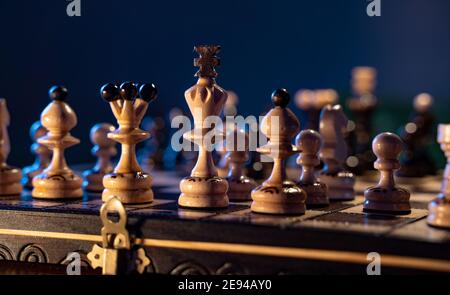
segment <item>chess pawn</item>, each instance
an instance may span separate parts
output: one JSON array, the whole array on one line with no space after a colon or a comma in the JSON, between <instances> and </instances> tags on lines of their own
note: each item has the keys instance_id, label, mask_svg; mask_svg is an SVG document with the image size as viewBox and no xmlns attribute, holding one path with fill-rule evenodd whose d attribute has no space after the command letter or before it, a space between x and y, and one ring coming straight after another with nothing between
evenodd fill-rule
<instances>
[{"instance_id":1,"label":"chess pawn","mask_svg":"<svg viewBox=\"0 0 450 295\"><path fill-rule=\"evenodd\" d=\"M219 177L216 168L214 164L212 155L208 148L207 144L215 144L207 142L207 135L214 132L212 127L207 125L207 119L213 116L217 117L219 116L227 98L227 94L225 90L218 86L215 79L217 75L215 67L219 65L219 60L216 55L220 50L220 46L196 46L195 51L201 56L195 60L195 65L199 67L199 71L195 74L199 78L197 84L193 86L185 92L185 97L190 110L194 118L194 130L184 134L184 137L199 146L197 162L189 177L184 178L180 183L181 194L177 203L182 207L201 208L223 208L228 206L229 202L227 194L228 186L227 181ZM217 133L216 136L223 136Z\"/></svg>"},{"instance_id":2,"label":"chess pawn","mask_svg":"<svg viewBox=\"0 0 450 295\"><path fill-rule=\"evenodd\" d=\"M436 171L435 165L428 152L428 148L431 142L431 134L433 133L434 119L431 109L433 102L432 96L426 93L421 93L414 98L414 112L411 114L407 124L402 129L400 135L406 147L400 157L401 168L396 172L396 176L405 177L422 177L426 175L433 175Z\"/></svg>"},{"instance_id":3,"label":"chess pawn","mask_svg":"<svg viewBox=\"0 0 450 295\"><path fill-rule=\"evenodd\" d=\"M297 183L298 186L305 191L307 195L306 204L309 207L320 207L329 205L329 200L327 194L327 186L316 179L314 168L320 164L319 151L322 145L322 139L320 134L313 130L308 129L299 133L296 138L296 145L300 153L297 159L297 162L302 168L300 179Z\"/></svg>"},{"instance_id":4,"label":"chess pawn","mask_svg":"<svg viewBox=\"0 0 450 295\"><path fill-rule=\"evenodd\" d=\"M284 89L277 89L272 95L272 101L275 107L268 112L262 121L261 126L261 131L269 140L267 144L257 149L261 153L273 158L274 162L271 174L268 179L252 191L251 196L253 200L251 207L252 212L271 214L300 215L305 213L305 208L306 193L294 183L289 181L286 176L286 169L285 160L290 156L296 153L296 148L292 146L291 141L294 136L300 129L300 124L298 120L291 110L287 108L290 98L289 93Z\"/></svg>"},{"instance_id":5,"label":"chess pawn","mask_svg":"<svg viewBox=\"0 0 450 295\"><path fill-rule=\"evenodd\" d=\"M64 157L64 150L69 147L78 144L80 140L70 135L70 130L74 128L77 124L77 116L71 107L65 102L67 95L67 89L60 86L53 86L49 91L49 96L52 101L44 110L41 115L41 124L48 130L47 134L38 139L38 143L48 147L53 153L51 161L48 167L39 174L34 177L32 183L33 187L32 196L36 198L53 199L66 199L81 198L83 194L82 188L82 179L69 168Z\"/></svg>"},{"instance_id":6,"label":"chess pawn","mask_svg":"<svg viewBox=\"0 0 450 295\"><path fill-rule=\"evenodd\" d=\"M37 142L38 139L46 135L47 131L40 121L36 121L30 128L30 137L34 142L31 146L31 151L36 157L35 162L30 166L23 168L23 177L22 182L25 188L29 189L33 188L32 184L32 180L35 176L39 174L49 165L52 152L44 145Z\"/></svg>"},{"instance_id":7,"label":"chess pawn","mask_svg":"<svg viewBox=\"0 0 450 295\"><path fill-rule=\"evenodd\" d=\"M227 91L227 99L223 109L223 125L225 129L223 133L228 134L228 129L234 129L234 119L230 124L227 120L227 117L233 117L233 118L237 115L237 111L238 97L236 93L232 91ZM225 179L228 175L230 166L230 159L227 152L225 148L223 148L217 152L219 153L220 159L217 165L218 176Z\"/></svg>"},{"instance_id":8,"label":"chess pawn","mask_svg":"<svg viewBox=\"0 0 450 295\"><path fill-rule=\"evenodd\" d=\"M103 181L103 177L107 174L112 172L113 168L111 158L117 155L116 142L108 138L108 133L116 131L113 125L106 123L101 123L93 126L90 131L90 138L94 146L91 151L92 155L98 158L96 165L92 168L83 172L83 188L88 191L95 192L100 192L104 190Z\"/></svg>"},{"instance_id":9,"label":"chess pawn","mask_svg":"<svg viewBox=\"0 0 450 295\"><path fill-rule=\"evenodd\" d=\"M400 169L400 163L398 159L403 147L402 139L393 133L385 132L387 133L382 133L375 137L372 143L372 149L377 158L377 160L374 165L375 169L380 170L380 179L377 185L366 189L364 193L365 200L363 206L365 212L377 212L393 214L410 214L411 208L409 201L410 197L410 193L406 190L402 188L396 187L394 177L394 170Z\"/></svg>"},{"instance_id":10,"label":"chess pawn","mask_svg":"<svg viewBox=\"0 0 450 295\"><path fill-rule=\"evenodd\" d=\"M157 94L157 88L152 84L143 84L138 91L134 83L130 82L125 82L120 86L120 90L115 84L107 84L102 87L101 92L102 97L109 103L120 127L112 132L108 133L108 138L121 143L121 155L118 163L112 173L106 174L103 178L103 184L105 188L102 193L102 201L106 201L112 196L118 197L123 204L136 204L149 203L153 201L152 181L152 177L143 171L137 160L136 153L136 144L150 137L148 132L141 130L139 126L144 116L150 102L156 98Z\"/></svg>"},{"instance_id":11,"label":"chess pawn","mask_svg":"<svg viewBox=\"0 0 450 295\"><path fill-rule=\"evenodd\" d=\"M428 224L432 226L443 228L450 228L450 124L440 124L438 127L438 133L437 140L439 143L442 150L445 154L447 161L446 167L443 175L443 179L442 183L441 192L436 199L435 199L428 205L429 213L427 220Z\"/></svg>"},{"instance_id":12,"label":"chess pawn","mask_svg":"<svg viewBox=\"0 0 450 295\"><path fill-rule=\"evenodd\" d=\"M10 166L6 163L10 150L10 142L8 133L7 129L10 122L10 118L5 99L0 99L0 196L13 195L19 195L22 191L21 179L22 177L22 171L18 168Z\"/></svg>"},{"instance_id":13,"label":"chess pawn","mask_svg":"<svg viewBox=\"0 0 450 295\"><path fill-rule=\"evenodd\" d=\"M319 176L319 180L327 185L328 189L328 198L331 200L353 200L355 196L354 187L355 182L354 175L344 169L344 163L347 157L347 144L345 141L345 134L348 121L340 105L333 106L329 105L322 109L320 120L320 131L323 141L323 146L320 153L320 156L324 163L324 167Z\"/></svg>"},{"instance_id":14,"label":"chess pawn","mask_svg":"<svg viewBox=\"0 0 450 295\"><path fill-rule=\"evenodd\" d=\"M244 174L245 166L246 162L249 160L248 143L248 137L245 131L235 128L235 130L230 132L227 138L227 143L230 137L234 137L232 140L234 146L226 145L227 150L226 157L229 161L229 171L226 179L229 185L228 194L230 201L247 201L251 200L251 192L257 185L253 179Z\"/></svg>"}]
</instances>

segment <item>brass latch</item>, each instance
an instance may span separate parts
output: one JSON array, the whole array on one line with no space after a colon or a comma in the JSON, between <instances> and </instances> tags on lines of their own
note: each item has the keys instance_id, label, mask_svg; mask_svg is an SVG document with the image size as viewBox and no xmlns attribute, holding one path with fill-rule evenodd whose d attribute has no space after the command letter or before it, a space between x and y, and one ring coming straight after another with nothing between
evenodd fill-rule
<instances>
[{"instance_id":1,"label":"brass latch","mask_svg":"<svg viewBox=\"0 0 450 295\"><path fill-rule=\"evenodd\" d=\"M145 269L152 261L147 257L144 248L132 247L129 234L126 228L127 220L127 216L126 211L123 205L117 197L111 196L102 206L100 210L100 216L104 226L101 230L102 240L102 247L96 244L93 246L92 250L87 256L90 261L93 268L101 267L103 275L108 275L127 274L135 272L139 273L143 273ZM110 219L108 213L118 213L118 219L116 222Z\"/></svg>"}]
</instances>

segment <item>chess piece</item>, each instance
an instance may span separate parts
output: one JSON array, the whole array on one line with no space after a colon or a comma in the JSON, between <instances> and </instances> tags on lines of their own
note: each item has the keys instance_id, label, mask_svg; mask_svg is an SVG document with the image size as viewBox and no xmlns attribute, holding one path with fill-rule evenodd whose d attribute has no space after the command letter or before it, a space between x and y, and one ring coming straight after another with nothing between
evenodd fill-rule
<instances>
[{"instance_id":1,"label":"chess piece","mask_svg":"<svg viewBox=\"0 0 450 295\"><path fill-rule=\"evenodd\" d=\"M351 171L359 175L368 170L372 170L375 157L371 149L372 118L377 106L377 100L373 93L376 85L376 69L369 67L355 67L352 71L352 80L351 80L353 95L354 96L347 101L348 108L354 114L354 122L350 122L355 125L353 130L353 134L348 137L353 140L350 145L352 149L349 156L354 164L350 167Z\"/></svg>"},{"instance_id":2,"label":"chess piece","mask_svg":"<svg viewBox=\"0 0 450 295\"><path fill-rule=\"evenodd\" d=\"M34 142L31 146L31 152L36 155L35 162L30 166L23 168L23 177L22 182L25 188L29 189L33 189L32 181L33 177L39 174L49 165L52 152L44 145L37 142L38 139L46 135L47 131L40 121L36 121L30 128L30 137Z\"/></svg>"},{"instance_id":3,"label":"chess piece","mask_svg":"<svg viewBox=\"0 0 450 295\"><path fill-rule=\"evenodd\" d=\"M185 138L198 145L199 149L197 162L189 177L184 178L180 183L181 194L177 203L182 207L203 208L223 208L228 206L229 202L227 194L228 186L226 180L218 177L217 170L214 164L211 152L208 149L206 141L206 135L214 132L213 129L205 124L205 120L211 116L219 116L227 98L227 92L216 84L216 79L217 73L214 68L219 65L219 60L216 55L220 50L220 46L196 46L195 51L201 56L195 59L194 65L199 67L199 71L195 74L199 78L197 84L193 86L185 92L185 97L190 110L194 118L194 130L184 134Z\"/></svg>"},{"instance_id":4,"label":"chess piece","mask_svg":"<svg viewBox=\"0 0 450 295\"><path fill-rule=\"evenodd\" d=\"M428 224L432 226L443 228L450 228L450 124L440 124L438 127L438 133L437 140L442 150L445 154L447 161L445 171L443 175L443 179L441 188L441 192L436 199L435 199L428 205L429 213L427 220Z\"/></svg>"},{"instance_id":5,"label":"chess piece","mask_svg":"<svg viewBox=\"0 0 450 295\"><path fill-rule=\"evenodd\" d=\"M121 155L118 163L112 173L106 174L103 178L103 184L105 188L102 194L103 201L108 200L110 196L117 196L123 204L136 204L149 203L153 201L152 181L152 177L143 171L137 160L135 147L137 143L149 138L149 133L140 129L139 126L144 116L150 102L156 98L157 94L156 87L152 84L142 84L139 91L133 82L125 82L120 86L120 90L116 85L110 83L105 85L101 89L101 96L109 103L113 113L118 122L119 128L112 132L108 133L109 138L121 144Z\"/></svg>"},{"instance_id":6,"label":"chess piece","mask_svg":"<svg viewBox=\"0 0 450 295\"><path fill-rule=\"evenodd\" d=\"M377 158L376 162L374 164L375 169L380 170L380 179L377 185L366 189L364 193L365 200L363 206L365 212L378 212L392 214L410 214L411 208L409 201L410 197L410 193L406 190L402 188L396 187L394 177L394 171L401 167L398 158L403 148L403 144L399 136L392 133L386 132L380 134L375 137L372 143L372 149Z\"/></svg>"},{"instance_id":7,"label":"chess piece","mask_svg":"<svg viewBox=\"0 0 450 295\"><path fill-rule=\"evenodd\" d=\"M306 123L304 128L305 130L310 129L318 131L319 129L319 121L320 113L323 107L329 104L334 105L338 99L338 95L336 91L332 89L322 89L314 90L302 89L297 92L295 96L295 102L297 106L306 116Z\"/></svg>"},{"instance_id":8,"label":"chess piece","mask_svg":"<svg viewBox=\"0 0 450 295\"><path fill-rule=\"evenodd\" d=\"M401 168L396 173L397 176L404 177L422 177L428 175L432 175L436 173L436 167L428 152L428 148L431 143L431 134L433 134L434 117L431 111L431 108L433 104L433 98L428 93L421 93L414 98L414 112L411 114L407 124L402 129L400 134L402 139L405 144L405 149L400 157Z\"/></svg>"},{"instance_id":9,"label":"chess piece","mask_svg":"<svg viewBox=\"0 0 450 295\"><path fill-rule=\"evenodd\" d=\"M70 130L74 128L77 124L77 117L74 111L65 101L68 93L66 88L61 86L53 86L49 91L49 96L52 101L44 110L41 115L41 124L48 130L47 134L38 139L38 143L48 147L53 153L51 161L48 167L39 174L34 177L32 183L33 187L32 196L36 198L53 199L66 199L81 198L83 194L82 188L82 179L71 170L67 164L64 154L65 149L71 146L78 144L79 140L70 134Z\"/></svg>"},{"instance_id":10,"label":"chess piece","mask_svg":"<svg viewBox=\"0 0 450 295\"><path fill-rule=\"evenodd\" d=\"M245 164L249 159L249 155L248 151L249 147L248 142L248 137L245 131L235 128L235 130L228 133L226 148L227 150L226 157L229 161L229 170L228 175L226 178L229 186L228 195L230 201L247 201L251 200L251 192L257 185L253 179L244 174ZM232 144L229 143L231 139Z\"/></svg>"},{"instance_id":11,"label":"chess piece","mask_svg":"<svg viewBox=\"0 0 450 295\"><path fill-rule=\"evenodd\" d=\"M320 156L324 163L324 168L320 173L319 180L327 185L328 189L328 198L331 200L353 200L355 196L354 187L355 182L354 175L344 169L344 163L347 157L347 144L345 141L345 134L348 121L340 105L333 106L329 105L322 109L320 120L320 131L323 141L323 146L320 153Z\"/></svg>"},{"instance_id":12,"label":"chess piece","mask_svg":"<svg viewBox=\"0 0 450 295\"><path fill-rule=\"evenodd\" d=\"M116 128L112 125L107 123L100 123L93 126L90 131L90 138L94 146L91 151L92 155L98 158L96 164L93 168L83 172L83 188L88 191L95 192L102 192L104 188L103 183L103 177L107 174L113 172L113 166L111 162L111 157L113 157L117 154L116 142L108 138L108 133L114 132Z\"/></svg>"},{"instance_id":13,"label":"chess piece","mask_svg":"<svg viewBox=\"0 0 450 295\"><path fill-rule=\"evenodd\" d=\"M261 132L270 139L267 144L257 149L261 153L273 158L274 162L273 168L270 177L259 186L252 191L251 196L253 200L251 210L258 213L296 215L300 215L305 213L305 207L306 193L294 183L287 180L285 160L290 156L296 153L296 147L292 146L291 141L293 137L300 129L300 124L298 120L291 110L287 108L290 98L289 93L284 89L277 89L272 95L272 100L275 107L266 114L261 124Z\"/></svg>"},{"instance_id":14,"label":"chess piece","mask_svg":"<svg viewBox=\"0 0 450 295\"><path fill-rule=\"evenodd\" d=\"M234 129L234 121L230 122L227 121L227 117L233 118L237 115L237 111L238 97L236 93L232 91L227 91L228 96L223 109L223 120L224 134L228 134L228 129ZM227 154L227 150L222 146L217 152L219 156L219 160L217 166L218 176L222 178L227 177L229 171L230 163L230 159Z\"/></svg>"},{"instance_id":15,"label":"chess piece","mask_svg":"<svg viewBox=\"0 0 450 295\"><path fill-rule=\"evenodd\" d=\"M322 139L320 134L314 130L308 129L299 133L296 138L296 145L300 153L297 159L297 162L302 168L300 179L297 183L298 186L305 191L307 196L306 203L307 207L321 207L329 205L329 200L327 194L328 189L326 185L316 179L314 168L320 164L319 151L322 145Z\"/></svg>"},{"instance_id":16,"label":"chess piece","mask_svg":"<svg viewBox=\"0 0 450 295\"><path fill-rule=\"evenodd\" d=\"M155 168L161 168L164 163L164 146L166 134L165 129L165 123L163 118L159 117L153 117L148 116L143 118L142 123L143 130L149 131L148 132L153 135L149 139L145 141L145 146L138 151L138 161L145 172L149 173Z\"/></svg>"},{"instance_id":17,"label":"chess piece","mask_svg":"<svg viewBox=\"0 0 450 295\"><path fill-rule=\"evenodd\" d=\"M10 150L10 142L8 133L7 129L9 125L10 121L10 117L5 99L0 99L0 196L11 195L19 195L22 191L22 187L21 183L22 173L20 169L15 167L10 166L6 163Z\"/></svg>"}]
</instances>

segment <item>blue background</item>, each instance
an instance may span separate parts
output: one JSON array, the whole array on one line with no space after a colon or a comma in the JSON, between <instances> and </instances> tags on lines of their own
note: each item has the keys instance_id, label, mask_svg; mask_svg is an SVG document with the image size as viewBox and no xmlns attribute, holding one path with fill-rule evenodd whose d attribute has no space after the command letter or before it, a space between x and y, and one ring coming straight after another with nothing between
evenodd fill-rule
<instances>
[{"instance_id":1,"label":"blue background","mask_svg":"<svg viewBox=\"0 0 450 295\"><path fill-rule=\"evenodd\" d=\"M82 140L81 144L68 150L69 163L94 161L90 154L89 129L95 123L104 121L115 122L108 105L99 98L99 87L106 82L131 80L155 82L159 88L160 98L149 107L149 115L164 115L173 106L185 107L183 91L194 83L193 46L199 43L216 43L222 45L220 75L217 81L223 88L236 91L240 97L239 113L245 115L262 113L269 104L270 91L278 87L286 87L293 93L300 88L336 88L340 93L342 102L348 94L351 67L359 65L375 66L379 72L377 94L386 113L378 119L377 129L395 129L401 121L395 113L399 110L410 111L412 97L419 92L429 91L435 98L440 120L447 120L448 103L450 99L450 0L382 0L382 17L368 17L366 13L367 0L275 1L250 0L206 1L142 1L82 0L82 17L68 17L66 13L67 0L32 1L28 0L0 0L0 97L7 97L12 120L10 131L12 150L9 162L16 165L29 164L32 160L29 147L28 129L48 103L47 90L53 84L65 84L70 91L69 102L78 115L79 124L71 133Z\"/></svg>"}]
</instances>

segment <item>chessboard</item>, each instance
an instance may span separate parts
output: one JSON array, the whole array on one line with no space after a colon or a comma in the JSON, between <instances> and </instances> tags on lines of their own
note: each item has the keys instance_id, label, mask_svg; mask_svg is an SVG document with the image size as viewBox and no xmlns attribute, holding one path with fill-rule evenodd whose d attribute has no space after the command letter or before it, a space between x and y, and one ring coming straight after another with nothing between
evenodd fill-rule
<instances>
[{"instance_id":1,"label":"chessboard","mask_svg":"<svg viewBox=\"0 0 450 295\"><path fill-rule=\"evenodd\" d=\"M428 226L426 222L428 202L438 195L441 180L436 176L413 180L403 183L411 192L411 214L398 216L362 213L363 190L374 184L370 178L358 178L356 184L357 197L353 201L333 202L327 207L307 210L306 214L298 216L280 216L251 213L250 202L231 202L228 208L221 210L192 210L178 207L179 183L184 174L179 171L153 171L155 201L148 205L126 206L128 218L127 228L130 234L139 238L151 263L146 269L146 273L174 274L353 274L365 275L370 262L369 253L376 253L381 256L381 273L450 273L450 232ZM9 271L16 273L26 273L32 271L39 273L64 273L66 260L69 253L76 252L80 254L85 274L99 274L99 270L92 270L87 255L95 244L100 244L102 223L98 212L103 203L100 195L85 194L82 200L66 201L33 199L29 191L25 191L20 197L0 197L0 259L10 263ZM76 167L79 172L89 165ZM2 263L0 268L8 268L8 264ZM293 178L298 171L292 171Z\"/></svg>"}]
</instances>

